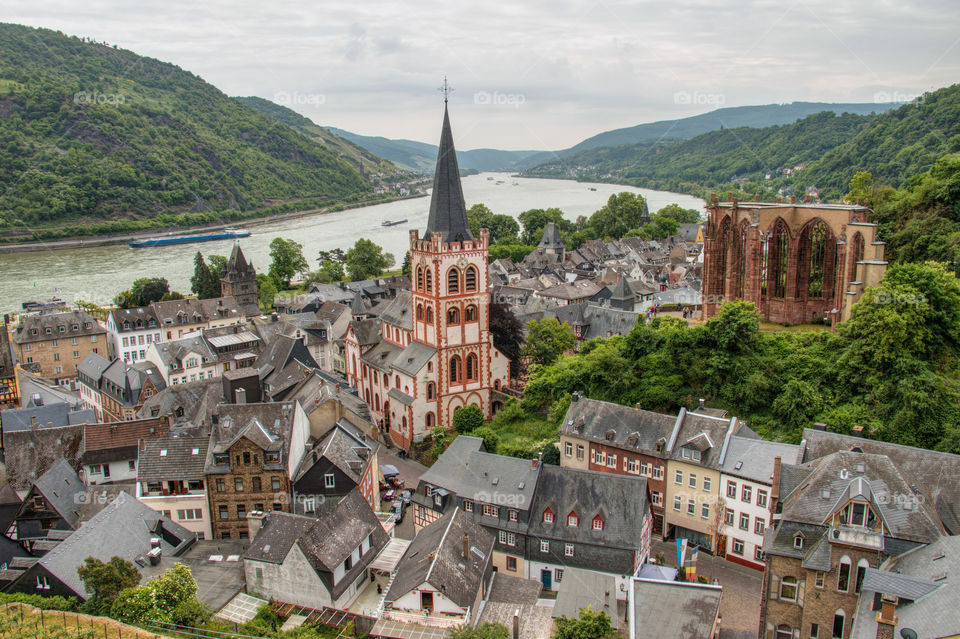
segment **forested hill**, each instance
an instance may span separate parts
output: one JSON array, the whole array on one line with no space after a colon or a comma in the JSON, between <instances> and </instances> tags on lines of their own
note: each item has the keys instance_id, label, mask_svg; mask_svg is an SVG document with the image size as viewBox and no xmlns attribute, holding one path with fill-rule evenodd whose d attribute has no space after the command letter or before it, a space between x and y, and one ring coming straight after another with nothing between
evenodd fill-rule
<instances>
[{"instance_id":1,"label":"forested hill","mask_svg":"<svg viewBox=\"0 0 960 639\"><path fill-rule=\"evenodd\" d=\"M246 106L283 124L287 125L316 141L328 146L339 155L350 160L358 166L362 165L365 171L372 172L396 173L399 169L388 161L318 125L308 118L285 106L257 96L235 97L235 99Z\"/></svg>"},{"instance_id":2,"label":"forested hill","mask_svg":"<svg viewBox=\"0 0 960 639\"><path fill-rule=\"evenodd\" d=\"M171 223L199 224L250 211L278 205L286 210L363 197L372 187L350 161L338 157L337 151L306 137L236 101L193 74L171 64L49 30L0 23L0 197L0 234L8 238L28 227L70 226L71 234L83 233L81 226L122 219L116 230L139 227L155 217Z\"/></svg>"},{"instance_id":3,"label":"forested hill","mask_svg":"<svg viewBox=\"0 0 960 639\"><path fill-rule=\"evenodd\" d=\"M885 113L872 115L818 113L791 124L758 129L745 127L710 132L690 139L589 149L528 170L527 175L609 181L703 195L712 190L739 190L751 197L757 194L770 201L781 192L803 196L807 187L816 187L824 199L838 199L848 192L851 178L858 171L869 171L881 182L895 186L903 185L910 177L930 169L941 155L960 150L960 84L927 94L916 101Z\"/></svg>"}]
</instances>

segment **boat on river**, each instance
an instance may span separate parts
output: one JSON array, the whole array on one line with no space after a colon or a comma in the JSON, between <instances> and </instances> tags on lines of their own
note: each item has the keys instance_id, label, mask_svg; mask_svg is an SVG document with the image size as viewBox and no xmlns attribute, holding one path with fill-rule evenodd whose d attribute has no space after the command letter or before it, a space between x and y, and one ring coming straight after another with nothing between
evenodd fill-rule
<instances>
[{"instance_id":1,"label":"boat on river","mask_svg":"<svg viewBox=\"0 0 960 639\"><path fill-rule=\"evenodd\" d=\"M169 235L164 237L134 240L129 242L129 246L133 248L139 248L180 244L246 237L250 236L252 232L245 230L241 230L228 228L220 232L202 234L184 235Z\"/></svg>"},{"instance_id":2,"label":"boat on river","mask_svg":"<svg viewBox=\"0 0 960 639\"><path fill-rule=\"evenodd\" d=\"M403 219L395 221L386 220L382 222L381 226L388 227L406 223L409 219Z\"/></svg>"}]
</instances>

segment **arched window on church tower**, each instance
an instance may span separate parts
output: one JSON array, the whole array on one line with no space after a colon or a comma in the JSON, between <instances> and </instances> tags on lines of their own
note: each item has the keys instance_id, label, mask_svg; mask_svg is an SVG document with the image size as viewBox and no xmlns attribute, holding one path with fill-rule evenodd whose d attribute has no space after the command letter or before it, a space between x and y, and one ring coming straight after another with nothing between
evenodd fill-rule
<instances>
[{"instance_id":1,"label":"arched window on church tower","mask_svg":"<svg viewBox=\"0 0 960 639\"><path fill-rule=\"evenodd\" d=\"M416 315L416 319L421 322L424 318L424 309L422 304L418 304L417 306Z\"/></svg>"},{"instance_id":2,"label":"arched window on church tower","mask_svg":"<svg viewBox=\"0 0 960 639\"><path fill-rule=\"evenodd\" d=\"M476 354L470 353L466 359L466 376L467 380L477 380L479 373L478 358Z\"/></svg>"},{"instance_id":3,"label":"arched window on church tower","mask_svg":"<svg viewBox=\"0 0 960 639\"><path fill-rule=\"evenodd\" d=\"M465 308L464 315L464 322L472 322L477 321L478 317L478 313L476 305L469 305Z\"/></svg>"},{"instance_id":4,"label":"arched window on church tower","mask_svg":"<svg viewBox=\"0 0 960 639\"><path fill-rule=\"evenodd\" d=\"M458 325L460 322L460 318L459 309L454 307L449 309L448 312L447 321L448 325Z\"/></svg>"},{"instance_id":5,"label":"arched window on church tower","mask_svg":"<svg viewBox=\"0 0 960 639\"><path fill-rule=\"evenodd\" d=\"M417 269L416 279L417 285L417 290L423 290L424 284L424 273L423 268L418 266Z\"/></svg>"},{"instance_id":6,"label":"arched window on church tower","mask_svg":"<svg viewBox=\"0 0 960 639\"><path fill-rule=\"evenodd\" d=\"M433 324L434 320L434 316L432 308L433 307L427 306L425 313L426 319L426 324Z\"/></svg>"},{"instance_id":7,"label":"arched window on church tower","mask_svg":"<svg viewBox=\"0 0 960 639\"><path fill-rule=\"evenodd\" d=\"M427 293L432 293L432 273L428 268L425 272L425 289Z\"/></svg>"},{"instance_id":8,"label":"arched window on church tower","mask_svg":"<svg viewBox=\"0 0 960 639\"><path fill-rule=\"evenodd\" d=\"M449 270L448 275L448 293L455 293L459 292L459 284L460 276L459 271L455 266Z\"/></svg>"},{"instance_id":9,"label":"arched window on church tower","mask_svg":"<svg viewBox=\"0 0 960 639\"><path fill-rule=\"evenodd\" d=\"M475 267L470 266L466 269L465 278L465 291L475 291L477 287L477 271Z\"/></svg>"},{"instance_id":10,"label":"arched window on church tower","mask_svg":"<svg viewBox=\"0 0 960 639\"><path fill-rule=\"evenodd\" d=\"M429 431L431 429L435 426L435 417L433 412L427 412L425 420L426 427Z\"/></svg>"},{"instance_id":11,"label":"arched window on church tower","mask_svg":"<svg viewBox=\"0 0 960 639\"><path fill-rule=\"evenodd\" d=\"M436 386L435 382L427 382L426 391L427 400L434 400L436 397Z\"/></svg>"},{"instance_id":12,"label":"arched window on church tower","mask_svg":"<svg viewBox=\"0 0 960 639\"><path fill-rule=\"evenodd\" d=\"M462 381L463 372L462 369L462 361L460 356L453 356L450 361L450 383L458 383Z\"/></svg>"}]
</instances>

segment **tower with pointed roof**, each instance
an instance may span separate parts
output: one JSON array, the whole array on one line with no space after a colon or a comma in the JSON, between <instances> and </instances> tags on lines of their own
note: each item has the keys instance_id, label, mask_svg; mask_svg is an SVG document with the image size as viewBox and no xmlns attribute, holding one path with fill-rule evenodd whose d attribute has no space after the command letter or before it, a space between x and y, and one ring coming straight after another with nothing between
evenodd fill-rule
<instances>
[{"instance_id":1,"label":"tower with pointed roof","mask_svg":"<svg viewBox=\"0 0 960 639\"><path fill-rule=\"evenodd\" d=\"M221 296L234 296L241 307L258 306L258 292L255 267L245 259L238 241L233 247L230 257L221 276Z\"/></svg>"},{"instance_id":2,"label":"tower with pointed roof","mask_svg":"<svg viewBox=\"0 0 960 639\"><path fill-rule=\"evenodd\" d=\"M427 228L422 238L418 230L410 231L411 290L401 292L378 312L376 319L359 319L361 307L355 307L344 340L347 378L370 408L372 420L396 446L409 451L411 444L430 436L436 426L451 428L456 409L475 404L489 417L504 404L497 392L509 382L509 360L495 348L489 328L488 231L482 228L476 238L469 227L446 102ZM371 331L371 322L377 322L376 332Z\"/></svg>"},{"instance_id":3,"label":"tower with pointed roof","mask_svg":"<svg viewBox=\"0 0 960 639\"><path fill-rule=\"evenodd\" d=\"M411 300L413 320L412 340L437 352L436 392L428 411L433 414L427 421L450 427L455 409L474 403L488 415L492 414L491 392L507 382L508 361L493 345L489 325L488 231L482 228L476 238L469 228L446 99L443 122L427 228L422 238L416 229L410 232L411 272Z\"/></svg>"},{"instance_id":4,"label":"tower with pointed roof","mask_svg":"<svg viewBox=\"0 0 960 639\"><path fill-rule=\"evenodd\" d=\"M555 254L559 256L559 261L563 262L565 248L555 223L551 221L552 222L548 222L537 248L539 250L546 254Z\"/></svg>"},{"instance_id":5,"label":"tower with pointed roof","mask_svg":"<svg viewBox=\"0 0 960 639\"><path fill-rule=\"evenodd\" d=\"M634 311L635 295L629 285L625 276L622 274L612 289L612 294L610 298L610 307L627 311Z\"/></svg>"}]
</instances>

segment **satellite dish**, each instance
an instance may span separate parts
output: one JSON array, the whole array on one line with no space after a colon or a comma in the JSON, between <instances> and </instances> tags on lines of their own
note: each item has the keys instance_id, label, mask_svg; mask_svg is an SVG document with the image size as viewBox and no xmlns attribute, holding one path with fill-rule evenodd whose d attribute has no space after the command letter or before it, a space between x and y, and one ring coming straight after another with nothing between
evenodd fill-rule
<instances>
[{"instance_id":1,"label":"satellite dish","mask_svg":"<svg viewBox=\"0 0 960 639\"><path fill-rule=\"evenodd\" d=\"M900 632L901 637L904 639L918 639L918 633L912 629L908 628L903 628Z\"/></svg>"}]
</instances>

